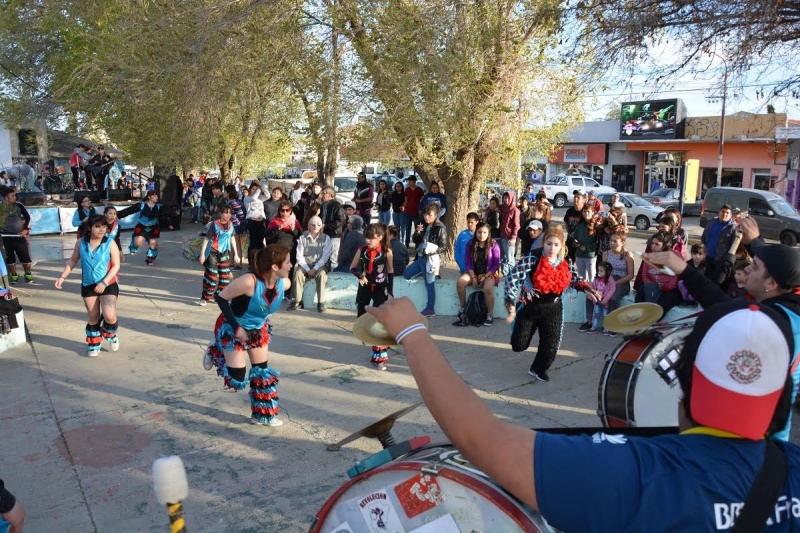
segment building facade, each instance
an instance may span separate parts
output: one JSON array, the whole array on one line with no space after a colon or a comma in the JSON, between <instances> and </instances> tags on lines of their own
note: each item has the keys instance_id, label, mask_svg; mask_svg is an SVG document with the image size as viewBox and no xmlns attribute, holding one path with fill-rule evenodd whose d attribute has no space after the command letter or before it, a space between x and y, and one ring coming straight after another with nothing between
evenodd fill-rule
<instances>
[{"instance_id":1,"label":"building facade","mask_svg":"<svg viewBox=\"0 0 800 533\"><path fill-rule=\"evenodd\" d=\"M570 141L562 145L550 157L547 174L548 179L560 174L578 174L590 176L621 191L644 195L659 187L685 187L685 198L702 198L707 189L716 185L722 123L720 116L686 118L681 137L672 139L640 137L625 139L620 135L621 121L586 122L579 130L569 133ZM787 185L787 143L776 136L779 128L786 128L790 122L786 114L763 114L738 113L725 117L722 151L722 166L721 185L768 190L785 195Z\"/></svg>"}]
</instances>

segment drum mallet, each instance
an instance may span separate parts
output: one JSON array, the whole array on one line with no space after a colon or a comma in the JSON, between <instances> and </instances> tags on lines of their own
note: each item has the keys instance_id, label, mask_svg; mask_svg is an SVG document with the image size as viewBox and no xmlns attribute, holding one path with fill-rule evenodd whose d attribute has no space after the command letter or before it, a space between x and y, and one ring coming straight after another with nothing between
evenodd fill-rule
<instances>
[{"instance_id":1,"label":"drum mallet","mask_svg":"<svg viewBox=\"0 0 800 533\"><path fill-rule=\"evenodd\" d=\"M156 460L153 465L153 480L155 492L159 503L167 506L170 520L170 533L186 533L184 512L182 502L188 495L188 482L183 462L179 456L170 456Z\"/></svg>"}]
</instances>

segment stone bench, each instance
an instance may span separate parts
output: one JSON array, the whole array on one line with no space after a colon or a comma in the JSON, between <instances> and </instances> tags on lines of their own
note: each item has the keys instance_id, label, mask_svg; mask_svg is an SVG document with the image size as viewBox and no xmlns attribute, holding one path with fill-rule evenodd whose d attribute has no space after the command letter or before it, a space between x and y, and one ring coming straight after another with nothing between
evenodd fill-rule
<instances>
[{"instance_id":1,"label":"stone bench","mask_svg":"<svg viewBox=\"0 0 800 533\"><path fill-rule=\"evenodd\" d=\"M329 273L326 292L326 306L331 309L356 311L356 294L358 286L356 278L351 273ZM444 278L436 281L436 299L435 312L441 316L458 316L459 306L455 278ZM420 277L407 282L401 275L394 280L394 295L397 297L408 296L420 311L425 307L427 295L424 283ZM585 319L585 294L570 288L563 297L565 323L583 323ZM316 309L316 292L314 280L309 280L304 285L303 301L306 309ZM493 316L502 319L508 316L503 301L502 279L500 286L495 287L495 305ZM675 320L696 312L699 308L675 307L668 312L664 320L668 321ZM622 306L634 303L633 294L628 294L622 301ZM468 289L468 294L472 289Z\"/></svg>"}]
</instances>

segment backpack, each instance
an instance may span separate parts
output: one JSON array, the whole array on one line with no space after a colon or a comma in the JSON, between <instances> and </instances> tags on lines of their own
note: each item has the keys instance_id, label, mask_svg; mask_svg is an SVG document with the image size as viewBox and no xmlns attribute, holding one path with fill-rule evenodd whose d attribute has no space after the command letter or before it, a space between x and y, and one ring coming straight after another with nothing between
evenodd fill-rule
<instances>
[{"instance_id":1,"label":"backpack","mask_svg":"<svg viewBox=\"0 0 800 533\"><path fill-rule=\"evenodd\" d=\"M483 325L488 315L488 308L486 303L485 296L482 290L474 291L468 296L464 310L464 315L469 324L471 324L477 327Z\"/></svg>"}]
</instances>

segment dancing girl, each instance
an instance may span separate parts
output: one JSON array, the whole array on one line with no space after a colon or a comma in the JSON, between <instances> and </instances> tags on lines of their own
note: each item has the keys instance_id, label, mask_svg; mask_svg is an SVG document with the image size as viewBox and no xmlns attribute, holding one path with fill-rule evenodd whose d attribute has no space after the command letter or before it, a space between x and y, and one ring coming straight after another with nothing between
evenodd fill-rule
<instances>
[{"instance_id":1,"label":"dancing girl","mask_svg":"<svg viewBox=\"0 0 800 533\"><path fill-rule=\"evenodd\" d=\"M55 288L61 290L64 281L80 261L82 271L81 292L88 314L86 329L86 337L88 356L95 357L99 355L103 338L109 342L111 351L117 352L119 348L118 323L116 308L119 291L116 277L120 264L118 247L113 245L113 238L107 235L108 225L103 215L96 215L84 224L83 237L77 241L72 255L59 278L55 281Z\"/></svg>"},{"instance_id":2,"label":"dancing girl","mask_svg":"<svg viewBox=\"0 0 800 533\"><path fill-rule=\"evenodd\" d=\"M580 291L588 288L589 284L579 279L566 258L566 251L564 233L560 227L552 227L544 236L544 245L542 249L533 250L516 265L506 276L505 287L505 305L509 313L507 321L512 324L511 344L513 352L522 352L527 350L535 333L539 330L539 343L536 355L527 374L542 382L550 381L547 371L553 363L561 342L563 323L563 294L571 285Z\"/></svg>"},{"instance_id":3,"label":"dancing girl","mask_svg":"<svg viewBox=\"0 0 800 533\"><path fill-rule=\"evenodd\" d=\"M224 204L219 209L219 219L209 224L208 230L201 246L199 261L205 268L201 296L198 304L203 306L212 300L215 294L229 285L232 279L231 265L240 262L240 256L236 239L234 225L231 220L232 210L230 205Z\"/></svg>"},{"instance_id":4,"label":"dancing girl","mask_svg":"<svg viewBox=\"0 0 800 533\"><path fill-rule=\"evenodd\" d=\"M207 371L216 366L217 374L223 377L226 387L239 391L247 386L245 356L249 357L251 367L249 376L251 411L251 423L278 427L284 423L277 416L279 412L277 387L279 373L268 366L268 346L271 336L268 316L279 309L285 292L292 286L288 278L291 267L288 248L273 243L253 254L252 272L239 278L214 296L222 312L214 327L214 339L204 354L203 365Z\"/></svg>"},{"instance_id":5,"label":"dancing girl","mask_svg":"<svg viewBox=\"0 0 800 533\"><path fill-rule=\"evenodd\" d=\"M368 225L364 232L366 245L359 248L358 252L352 261L350 271L360 280L356 298L358 317L366 312L366 305L381 306L393 293L393 256L386 226L382 223L373 223ZM376 369L383 371L387 370L386 363L388 359L387 346L380 346L372 345L371 362Z\"/></svg>"},{"instance_id":6,"label":"dancing girl","mask_svg":"<svg viewBox=\"0 0 800 533\"><path fill-rule=\"evenodd\" d=\"M133 232L129 248L130 254L136 254L146 240L148 244L145 261L147 265L153 265L158 254L158 242L160 235L160 229L159 220L162 210L162 205L158 203L158 192L151 190L146 193L145 200L127 208L119 212L119 217L123 218L129 214L138 213L138 220Z\"/></svg>"}]
</instances>

